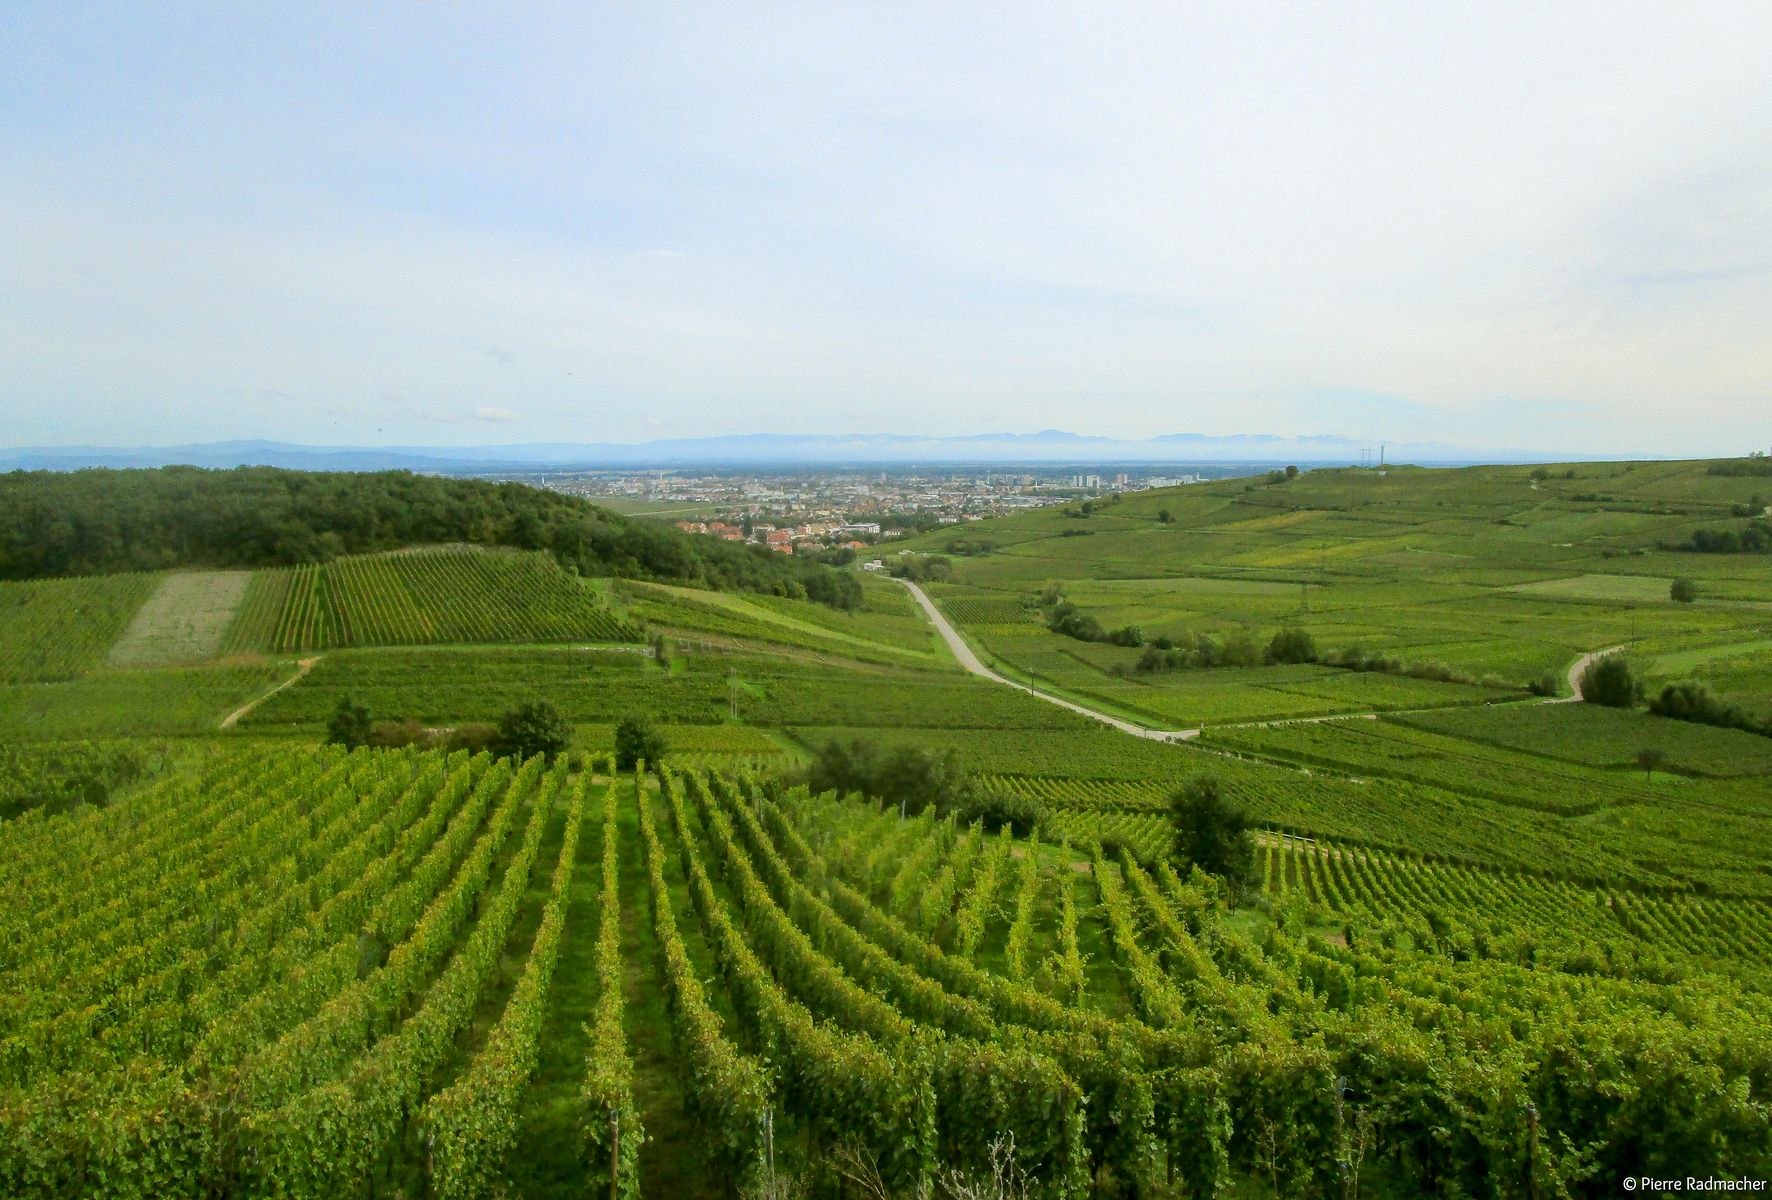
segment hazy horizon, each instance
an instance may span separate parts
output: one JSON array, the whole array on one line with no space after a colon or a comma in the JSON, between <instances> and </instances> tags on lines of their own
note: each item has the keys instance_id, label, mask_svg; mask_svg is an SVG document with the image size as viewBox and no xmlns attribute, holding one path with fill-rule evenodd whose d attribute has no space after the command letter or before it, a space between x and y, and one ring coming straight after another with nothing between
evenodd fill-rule
<instances>
[{"instance_id":1,"label":"hazy horizon","mask_svg":"<svg viewBox=\"0 0 1772 1200\"><path fill-rule=\"evenodd\" d=\"M1085 426L1099 436L1279 434L1609 455L1737 455L1772 440L1772 7L1721 3L1624 13L1611 6L1122 8L1052 7L1010 22L997 7L448 10L315 4L293 11L18 3L0 21L10 50L1 81L0 439L12 446L157 446L254 438L318 445L628 442L770 431L832 435L901 428L933 436Z\"/></svg>"}]
</instances>

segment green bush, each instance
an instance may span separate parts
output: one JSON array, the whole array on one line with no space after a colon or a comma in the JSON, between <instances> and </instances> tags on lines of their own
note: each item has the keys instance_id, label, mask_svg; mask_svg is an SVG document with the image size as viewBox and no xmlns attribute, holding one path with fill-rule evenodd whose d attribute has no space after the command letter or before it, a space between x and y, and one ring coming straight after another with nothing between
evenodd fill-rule
<instances>
[{"instance_id":1,"label":"green bush","mask_svg":"<svg viewBox=\"0 0 1772 1200\"><path fill-rule=\"evenodd\" d=\"M614 737L617 770L628 771L643 762L649 765L657 765L669 750L664 737L650 721L642 717L629 715L622 718L617 724Z\"/></svg>"},{"instance_id":2,"label":"green bush","mask_svg":"<svg viewBox=\"0 0 1772 1200\"><path fill-rule=\"evenodd\" d=\"M1275 634L1267 647L1266 658L1270 663L1291 664L1315 663L1318 658L1318 649L1313 636L1307 631L1294 627L1283 629Z\"/></svg>"},{"instance_id":3,"label":"green bush","mask_svg":"<svg viewBox=\"0 0 1772 1200\"><path fill-rule=\"evenodd\" d=\"M1581 691L1584 702L1617 708L1633 707L1641 697L1641 684L1630 661L1624 654L1611 654L1591 662L1581 676Z\"/></svg>"},{"instance_id":4,"label":"green bush","mask_svg":"<svg viewBox=\"0 0 1772 1200\"><path fill-rule=\"evenodd\" d=\"M521 705L505 714L498 726L498 743L504 753L526 758L540 753L552 759L568 749L572 735L572 728L554 704L544 699Z\"/></svg>"}]
</instances>

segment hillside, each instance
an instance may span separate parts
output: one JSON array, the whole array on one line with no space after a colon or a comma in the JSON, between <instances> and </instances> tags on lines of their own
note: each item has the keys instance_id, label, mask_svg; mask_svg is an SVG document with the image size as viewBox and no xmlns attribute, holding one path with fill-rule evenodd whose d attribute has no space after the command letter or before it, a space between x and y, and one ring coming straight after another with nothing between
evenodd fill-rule
<instances>
[{"instance_id":1,"label":"hillside","mask_svg":"<svg viewBox=\"0 0 1772 1200\"><path fill-rule=\"evenodd\" d=\"M947 1195L1010 1163L1037 1197L1608 1196L1624 1175L1762 1177L1772 1165L1772 737L1569 700L1567 675L1582 654L1624 645L1648 687L1696 676L1724 695L1764 703L1772 647L1772 554L1681 550L1699 530L1749 527L1756 480L1661 464L1326 472L1193 486L986 522L907 541L939 622L900 581L855 573L853 607L653 578L585 578L548 551L486 544L410 547L298 565L222 565L0 585L0 1194L23 1197L433 1195L860 1195L838 1163L879 1196ZM537 697L557 706L576 742L559 760L324 744L342 700L430 734L488 722ZM800 772L833 742L951 755L968 784L947 810L808 787ZM1206 777L1253 822L1251 874L1239 887L1173 859L1172 793ZM643 772L613 767L618 722L651 722L665 749ZM1286 629L1311 634L1312 654L1271 658ZM1071 636L1135 625L1144 646ZM940 623L981 661L964 670ZM1668 596L1677 576L1698 584L1689 604Z\"/></svg>"},{"instance_id":2,"label":"hillside","mask_svg":"<svg viewBox=\"0 0 1772 1200\"><path fill-rule=\"evenodd\" d=\"M1742 702L1765 707L1772 659L1763 641L1772 619L1772 555L1763 552L1703 553L1680 549L1704 531L1740 532L1763 525L1772 487L1763 478L1713 473L1714 463L1600 463L1455 469L1315 470L1288 481L1233 480L1065 505L906 540L901 549L951 558L951 581L935 587L948 611L986 651L1010 667L1171 727L1477 699L1404 681L1296 671L1234 679L1212 672L1139 673L1140 650L1049 635L1037 595L1050 583L1106 630L1136 626L1144 641L1248 632L1260 643L1285 626L1303 628L1324 648L1385 654L1415 666L1442 665L1479 684L1518 689L1563 669L1584 651L1625 644L1639 657L1689 662ZM1695 581L1697 601L1681 604L1668 596L1676 577Z\"/></svg>"},{"instance_id":3,"label":"hillside","mask_svg":"<svg viewBox=\"0 0 1772 1200\"><path fill-rule=\"evenodd\" d=\"M852 607L858 595L851 577L802 558L772 554L762 548L691 536L663 522L618 515L577 498L519 484L415 475L405 471L330 473L251 468L222 471L172 467L146 470L0 473L0 580L198 567L263 567L323 563L340 556L450 542L548 551L564 568L586 576L609 575L680 582L707 588L802 594L837 607Z\"/></svg>"}]
</instances>

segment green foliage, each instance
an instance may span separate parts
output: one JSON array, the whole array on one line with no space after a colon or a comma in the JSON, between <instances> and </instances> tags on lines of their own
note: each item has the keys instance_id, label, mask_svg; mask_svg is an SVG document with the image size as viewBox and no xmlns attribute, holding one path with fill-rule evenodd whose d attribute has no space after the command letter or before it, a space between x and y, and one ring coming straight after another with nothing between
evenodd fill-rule
<instances>
[{"instance_id":1,"label":"green foliage","mask_svg":"<svg viewBox=\"0 0 1772 1200\"><path fill-rule=\"evenodd\" d=\"M551 700L539 699L518 706L505 714L498 724L498 742L501 752L525 759L539 754L551 760L563 755L568 749L573 735L572 728Z\"/></svg>"},{"instance_id":2,"label":"green foliage","mask_svg":"<svg viewBox=\"0 0 1772 1200\"><path fill-rule=\"evenodd\" d=\"M84 805L103 806L114 793L148 777L164 764L165 747L142 743L73 741L30 745L0 745L0 821L34 810L49 816Z\"/></svg>"},{"instance_id":3,"label":"green foliage","mask_svg":"<svg viewBox=\"0 0 1772 1200\"><path fill-rule=\"evenodd\" d=\"M1716 476L1756 477L1772 477L1772 459L1763 451L1755 451L1743 458L1720 461L1712 464L1707 469L1707 473Z\"/></svg>"},{"instance_id":4,"label":"green foliage","mask_svg":"<svg viewBox=\"0 0 1772 1200\"><path fill-rule=\"evenodd\" d=\"M1599 657L1587 666L1581 677L1582 698L1585 702L1614 708L1632 708L1641 698L1642 688L1634 668L1628 657L1620 652Z\"/></svg>"},{"instance_id":5,"label":"green foliage","mask_svg":"<svg viewBox=\"0 0 1772 1200\"><path fill-rule=\"evenodd\" d=\"M952 577L953 571L951 560L940 554L901 554L889 562L888 569L892 576L920 583L946 581Z\"/></svg>"},{"instance_id":6,"label":"green foliage","mask_svg":"<svg viewBox=\"0 0 1772 1200\"><path fill-rule=\"evenodd\" d=\"M1668 684L1649 704L1649 711L1653 715L1718 727L1735 729L1772 736L1772 725L1756 720L1738 706L1719 698L1701 681L1686 680Z\"/></svg>"},{"instance_id":7,"label":"green foliage","mask_svg":"<svg viewBox=\"0 0 1772 1200\"><path fill-rule=\"evenodd\" d=\"M770 592L778 581L795 580L813 600L847 609L860 601L860 586L849 574L750 545L691 535L663 522L621 516L574 497L523 485L389 471L376 473L320 473L257 467L223 471L172 467L149 470L10 473L0 479L0 580L192 566L272 566L323 563L338 557L422 544L471 543L550 552L563 567L575 572L682 581L715 588Z\"/></svg>"},{"instance_id":8,"label":"green foliage","mask_svg":"<svg viewBox=\"0 0 1772 1200\"><path fill-rule=\"evenodd\" d=\"M1697 599L1698 591L1696 583L1688 577L1676 577L1670 585L1669 594L1671 600L1680 603L1692 603Z\"/></svg>"},{"instance_id":9,"label":"green foliage","mask_svg":"<svg viewBox=\"0 0 1772 1200\"><path fill-rule=\"evenodd\" d=\"M937 752L904 745L884 749L874 740L855 739L846 743L832 738L820 748L804 772L804 782L816 792L857 793L879 799L908 813L920 813L926 810L969 812L974 800L972 781L953 751Z\"/></svg>"},{"instance_id":10,"label":"green foliage","mask_svg":"<svg viewBox=\"0 0 1772 1200\"><path fill-rule=\"evenodd\" d=\"M1308 631L1293 626L1278 631L1270 641L1265 652L1266 660L1273 663L1290 664L1312 663L1318 660L1318 651L1315 639Z\"/></svg>"},{"instance_id":11,"label":"green foliage","mask_svg":"<svg viewBox=\"0 0 1772 1200\"><path fill-rule=\"evenodd\" d=\"M353 696L347 695L342 697L327 724L326 739L328 743L342 746L347 749L353 749L368 744L372 735L374 722L367 706Z\"/></svg>"},{"instance_id":12,"label":"green foliage","mask_svg":"<svg viewBox=\"0 0 1772 1200\"><path fill-rule=\"evenodd\" d=\"M138 610L159 583L159 576L137 573L79 579L26 582L0 582L0 684L74 679L99 666Z\"/></svg>"},{"instance_id":13,"label":"green foliage","mask_svg":"<svg viewBox=\"0 0 1772 1200\"><path fill-rule=\"evenodd\" d=\"M1194 867L1221 877L1237 888L1248 884L1254 879L1254 841L1248 814L1224 795L1217 777L1203 774L1187 781L1171 795L1168 808L1174 838L1171 856L1183 870Z\"/></svg>"},{"instance_id":14,"label":"green foliage","mask_svg":"<svg viewBox=\"0 0 1772 1200\"><path fill-rule=\"evenodd\" d=\"M550 985L563 935L585 806L586 776L580 776L568 807L564 837L539 926L519 980L498 1021L464 1073L449 1088L430 1097L419 1118L429 1152L431 1194L443 1200L483 1196L498 1190L517 1140L524 1096L537 1064L540 1034ZM637 1120L629 1133L637 1145L642 1137ZM606 835L606 879L613 848ZM613 805L606 800L606 823L613 819Z\"/></svg>"},{"instance_id":15,"label":"green foliage","mask_svg":"<svg viewBox=\"0 0 1772 1200\"><path fill-rule=\"evenodd\" d=\"M627 1200L640 1195L639 1151L646 1138L634 1092L634 1064L628 1053L623 1023L623 971L618 859L617 788L612 780L606 791L603 809L603 841L595 970L598 993L592 1020L586 1027L588 1050L580 1093L587 1185L601 1194L614 1181L617 1195Z\"/></svg>"},{"instance_id":16,"label":"green foliage","mask_svg":"<svg viewBox=\"0 0 1772 1200\"><path fill-rule=\"evenodd\" d=\"M290 653L353 646L449 643L636 641L639 633L610 612L593 592L542 553L448 550L337 559L328 564L256 573L227 636L226 648L238 652L265 650Z\"/></svg>"},{"instance_id":17,"label":"green foliage","mask_svg":"<svg viewBox=\"0 0 1772 1200\"><path fill-rule=\"evenodd\" d=\"M617 770L630 771L640 764L657 765L664 760L668 747L662 733L648 720L642 716L626 715L616 724L614 753Z\"/></svg>"}]
</instances>

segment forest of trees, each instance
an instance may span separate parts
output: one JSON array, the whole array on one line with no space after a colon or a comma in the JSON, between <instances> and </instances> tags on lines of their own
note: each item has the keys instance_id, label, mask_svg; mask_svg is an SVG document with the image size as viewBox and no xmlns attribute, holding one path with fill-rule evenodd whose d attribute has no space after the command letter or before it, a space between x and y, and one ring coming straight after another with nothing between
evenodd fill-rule
<instances>
[{"instance_id":1,"label":"forest of trees","mask_svg":"<svg viewBox=\"0 0 1772 1200\"><path fill-rule=\"evenodd\" d=\"M860 584L849 574L759 547L692 535L661 522L615 514L579 499L519 484L417 475L408 472L318 473L254 467L228 470L171 467L146 470L0 473L0 579L22 579L194 566L249 567L301 564L416 544L462 542L550 551L564 566L582 573L679 582L719 589L785 593L797 582L808 598L839 608L853 608L860 600Z\"/></svg>"}]
</instances>

